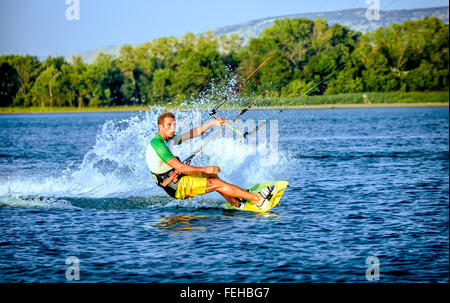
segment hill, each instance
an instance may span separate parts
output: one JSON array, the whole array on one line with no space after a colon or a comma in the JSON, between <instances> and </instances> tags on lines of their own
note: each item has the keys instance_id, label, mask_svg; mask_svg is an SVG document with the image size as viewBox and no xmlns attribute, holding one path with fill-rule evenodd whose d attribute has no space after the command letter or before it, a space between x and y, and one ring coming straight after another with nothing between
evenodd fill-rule
<instances>
[{"instance_id":1,"label":"hill","mask_svg":"<svg viewBox=\"0 0 450 303\"><path fill-rule=\"evenodd\" d=\"M336 11L311 13L296 14L272 17L265 18L234 25L218 28L214 30L216 35L229 34L237 34L244 38L244 43L248 41L250 38L258 36L265 28L272 25L276 19L289 18L305 18L310 19L323 18L331 25L338 23L350 27L350 28L364 33L370 31L375 31L379 26L387 27L393 24L400 24L408 20L419 20L425 17L433 16L437 17L447 24L449 23L449 6L444 7L424 8L417 9L380 11L380 20L369 21L366 17L366 8L360 8ZM79 54L86 63L92 63L99 53L111 54L116 56L119 55L122 45L111 45L84 52ZM205 33L198 33L201 35Z\"/></svg>"},{"instance_id":2,"label":"hill","mask_svg":"<svg viewBox=\"0 0 450 303\"><path fill-rule=\"evenodd\" d=\"M380 11L380 20L369 21L366 17L366 8L361 8L329 12L309 13L296 14L273 17L255 20L240 24L218 28L215 31L217 35L228 34L237 34L244 37L244 41L257 36L267 27L272 25L276 19L289 18L304 18L311 19L322 18L326 20L329 25L338 23L363 33L371 31L375 31L379 26L388 27L393 24L400 24L408 20L419 20L425 17L433 16L437 17L447 24L449 23L449 6L444 7L440 7L419 9Z\"/></svg>"}]
</instances>

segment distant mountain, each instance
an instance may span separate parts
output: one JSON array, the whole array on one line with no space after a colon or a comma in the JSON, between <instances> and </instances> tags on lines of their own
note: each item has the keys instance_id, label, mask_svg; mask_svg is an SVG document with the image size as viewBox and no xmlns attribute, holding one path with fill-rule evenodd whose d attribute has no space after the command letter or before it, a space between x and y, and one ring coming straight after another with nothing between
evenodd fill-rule
<instances>
[{"instance_id":1,"label":"distant mountain","mask_svg":"<svg viewBox=\"0 0 450 303\"><path fill-rule=\"evenodd\" d=\"M379 26L387 27L393 24L400 24L408 20L419 20L428 17L434 16L440 19L447 24L449 23L449 6L415 9L400 10L380 11L380 20L375 20L369 21L365 15L368 8L360 8L337 11L325 12L296 14L265 18L234 25L218 28L214 30L216 35L229 34L237 34L244 38L244 44L251 38L257 36L267 27L273 25L276 19L291 18L304 18L311 19L322 18L326 20L329 25L338 23L363 33L376 30ZM85 62L92 63L100 52L119 56L122 45L113 45L95 49L85 52L79 54ZM200 36L205 33L199 33Z\"/></svg>"},{"instance_id":2,"label":"distant mountain","mask_svg":"<svg viewBox=\"0 0 450 303\"><path fill-rule=\"evenodd\" d=\"M267 27L273 25L276 19L291 18L304 18L311 19L322 18L326 20L329 25L338 23L363 33L376 30L379 26L387 27L393 24L400 24L408 20L419 20L425 17L436 16L445 23L449 24L449 6L441 7L417 9L380 11L380 20L369 21L365 16L367 9L361 8L328 12L297 14L273 17L255 20L240 24L229 26L219 28L215 30L217 35L226 34L237 34L242 36L246 42L251 38L257 36Z\"/></svg>"},{"instance_id":3,"label":"distant mountain","mask_svg":"<svg viewBox=\"0 0 450 303\"><path fill-rule=\"evenodd\" d=\"M119 56L120 54L120 49L121 49L123 45L111 45L99 48L83 52L79 54L85 63L89 63L89 64L93 63L98 55L98 54L102 53L106 54L110 54L114 56ZM69 61L71 61L71 58L69 58ZM132 47L136 46L138 45L132 45L134 46Z\"/></svg>"}]
</instances>

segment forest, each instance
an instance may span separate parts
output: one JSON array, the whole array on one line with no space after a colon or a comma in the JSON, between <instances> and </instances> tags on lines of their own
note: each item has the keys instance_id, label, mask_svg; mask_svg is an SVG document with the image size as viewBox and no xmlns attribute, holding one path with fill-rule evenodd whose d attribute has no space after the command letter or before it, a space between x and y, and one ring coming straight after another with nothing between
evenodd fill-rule
<instances>
[{"instance_id":1,"label":"forest","mask_svg":"<svg viewBox=\"0 0 450 303\"><path fill-rule=\"evenodd\" d=\"M202 35L188 33L181 37L164 37L136 46L124 45L117 57L101 53L92 64L87 64L78 56L67 59L63 57L49 57L41 62L35 56L6 55L0 56L0 107L103 107L131 105L179 104L188 100L194 101L200 97L214 102L225 96L257 67L285 40L293 33L299 30L237 93L241 96L251 96L263 93L272 98L293 98L301 96L329 95L364 92L418 92L449 91L449 26L435 17L426 17L422 20L405 22L364 34L338 24L330 26L322 19L281 19L243 46L243 39L236 35L215 36L213 31Z\"/></svg>"}]
</instances>

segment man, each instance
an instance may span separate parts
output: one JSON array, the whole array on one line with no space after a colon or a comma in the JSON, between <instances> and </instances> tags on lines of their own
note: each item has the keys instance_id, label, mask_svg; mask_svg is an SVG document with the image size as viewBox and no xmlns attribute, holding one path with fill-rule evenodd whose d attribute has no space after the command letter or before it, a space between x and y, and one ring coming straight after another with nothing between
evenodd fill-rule
<instances>
[{"instance_id":1,"label":"man","mask_svg":"<svg viewBox=\"0 0 450 303\"><path fill-rule=\"evenodd\" d=\"M154 179L170 196L181 200L216 191L220 193L233 207L240 208L244 208L244 201L248 200L256 204L256 206L262 210L266 208L271 197L275 190L275 186L266 188L257 193L252 193L232 184L226 183L217 176L221 171L218 166L197 167L185 164L172 154L166 144L169 140L173 140L174 144L178 145L203 134L213 126L222 126L226 124L225 120L219 117L205 124L191 130L181 135L175 135L176 124L174 115L169 112L161 114L158 118L158 131L153 138L147 148L146 155L146 161Z\"/></svg>"}]
</instances>

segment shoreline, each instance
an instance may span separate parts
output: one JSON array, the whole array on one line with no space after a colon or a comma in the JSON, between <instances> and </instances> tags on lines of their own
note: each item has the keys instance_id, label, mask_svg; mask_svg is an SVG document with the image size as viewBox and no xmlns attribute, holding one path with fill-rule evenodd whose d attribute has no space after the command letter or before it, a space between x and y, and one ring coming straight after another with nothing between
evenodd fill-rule
<instances>
[{"instance_id":1,"label":"shoreline","mask_svg":"<svg viewBox=\"0 0 450 303\"><path fill-rule=\"evenodd\" d=\"M252 109L334 109L357 108L394 108L417 107L448 107L450 102L421 102L419 103L386 103L364 104L333 104L311 105L295 105L279 106L257 107L252 107Z\"/></svg>"},{"instance_id":2,"label":"shoreline","mask_svg":"<svg viewBox=\"0 0 450 303\"><path fill-rule=\"evenodd\" d=\"M310 105L292 105L270 106L257 106L250 108L253 110L275 110L284 109L289 110L312 109L337 109L360 108L395 108L418 107L449 107L449 102L420 102L416 103L386 103L364 104L332 104ZM70 108L47 108L43 110L40 110L36 108L29 109L25 108L7 108L12 111L4 111L0 107L0 114L41 114L64 113L89 113L112 112L137 112L150 110L148 106L130 106L128 107L98 108L89 108L87 107L82 109ZM182 108L178 108L174 106L164 107L168 110L174 109L185 110L191 110L193 109ZM224 108L221 110L238 110L241 108ZM207 109L199 109L202 110L209 110Z\"/></svg>"}]
</instances>

